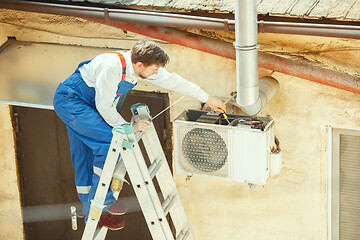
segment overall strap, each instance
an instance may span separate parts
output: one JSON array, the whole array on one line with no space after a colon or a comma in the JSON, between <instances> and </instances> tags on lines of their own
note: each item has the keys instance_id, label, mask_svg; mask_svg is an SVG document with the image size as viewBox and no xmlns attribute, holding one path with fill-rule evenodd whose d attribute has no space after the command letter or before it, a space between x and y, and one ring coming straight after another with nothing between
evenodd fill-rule
<instances>
[{"instance_id":1,"label":"overall strap","mask_svg":"<svg viewBox=\"0 0 360 240\"><path fill-rule=\"evenodd\" d=\"M122 68L122 76L121 80L122 82L125 78L126 74L126 62L124 56L119 52L113 51L108 53L113 53L117 55L118 55L119 58L121 62Z\"/></svg>"}]
</instances>

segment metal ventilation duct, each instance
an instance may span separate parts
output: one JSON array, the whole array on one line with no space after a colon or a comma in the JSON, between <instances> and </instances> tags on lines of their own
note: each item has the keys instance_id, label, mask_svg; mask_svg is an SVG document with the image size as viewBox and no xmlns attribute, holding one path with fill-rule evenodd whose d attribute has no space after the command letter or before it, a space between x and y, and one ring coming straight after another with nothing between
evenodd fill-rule
<instances>
[{"instance_id":1,"label":"metal ventilation duct","mask_svg":"<svg viewBox=\"0 0 360 240\"><path fill-rule=\"evenodd\" d=\"M255 115L263 108L278 91L279 87L277 80L271 77L265 77L259 80L258 79L258 47L257 36L258 32L257 17L256 1L252 0L235 0L235 41L234 45L236 50L236 67L237 89L237 102L240 106L243 112L249 115Z\"/></svg>"}]
</instances>

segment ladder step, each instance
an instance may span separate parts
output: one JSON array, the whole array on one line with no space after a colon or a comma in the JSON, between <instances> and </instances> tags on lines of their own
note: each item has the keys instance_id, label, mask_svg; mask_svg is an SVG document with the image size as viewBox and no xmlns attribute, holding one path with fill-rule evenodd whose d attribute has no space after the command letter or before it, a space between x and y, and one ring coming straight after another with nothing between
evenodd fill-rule
<instances>
[{"instance_id":1,"label":"ladder step","mask_svg":"<svg viewBox=\"0 0 360 240\"><path fill-rule=\"evenodd\" d=\"M168 196L165 200L162 205L163 209L165 215L167 215L170 209L173 205L174 204L176 199L176 195L170 196L172 197Z\"/></svg>"},{"instance_id":2,"label":"ladder step","mask_svg":"<svg viewBox=\"0 0 360 240\"><path fill-rule=\"evenodd\" d=\"M162 163L162 159L155 159L151 165L150 164L149 171L151 179L153 179L156 174L160 168Z\"/></svg>"},{"instance_id":3,"label":"ladder step","mask_svg":"<svg viewBox=\"0 0 360 240\"><path fill-rule=\"evenodd\" d=\"M177 237L176 240L185 240L189 237L190 233L189 230L185 230L187 231L181 231Z\"/></svg>"}]
</instances>

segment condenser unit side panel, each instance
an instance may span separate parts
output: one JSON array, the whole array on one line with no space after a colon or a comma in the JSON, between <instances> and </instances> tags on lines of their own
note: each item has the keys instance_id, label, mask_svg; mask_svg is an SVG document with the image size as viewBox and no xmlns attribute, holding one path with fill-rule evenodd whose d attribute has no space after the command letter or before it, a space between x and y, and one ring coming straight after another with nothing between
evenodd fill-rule
<instances>
[{"instance_id":1,"label":"condenser unit side panel","mask_svg":"<svg viewBox=\"0 0 360 240\"><path fill-rule=\"evenodd\" d=\"M266 133L262 132L256 132L243 130L239 130L234 132L231 143L233 151L232 152L233 157L234 173L234 177L237 181L250 183L253 184L264 185L268 177L267 169L268 165L266 142L267 138Z\"/></svg>"},{"instance_id":2,"label":"condenser unit side panel","mask_svg":"<svg viewBox=\"0 0 360 240\"><path fill-rule=\"evenodd\" d=\"M268 178L271 177L271 168L272 170L271 161L271 149L276 147L275 141L274 130L273 124L266 132L267 136L267 165L268 163L267 167L268 171L267 170Z\"/></svg>"}]
</instances>

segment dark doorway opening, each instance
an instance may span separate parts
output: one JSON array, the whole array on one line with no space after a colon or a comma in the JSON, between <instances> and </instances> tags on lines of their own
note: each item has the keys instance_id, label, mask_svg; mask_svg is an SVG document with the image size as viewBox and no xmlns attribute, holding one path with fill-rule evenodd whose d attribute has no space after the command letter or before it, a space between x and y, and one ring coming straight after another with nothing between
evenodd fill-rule
<instances>
[{"instance_id":1,"label":"dark doorway opening","mask_svg":"<svg viewBox=\"0 0 360 240\"><path fill-rule=\"evenodd\" d=\"M74 170L71 162L67 132L65 126L53 110L49 110L25 107L13 106L12 111L13 122L16 140L16 148L20 185L21 201L24 217L24 232L27 240L56 239L81 239L84 227L84 220L78 217L78 227L76 231L72 230L70 214L70 206L77 205L77 212L81 214L81 205L77 197L74 181ZM130 106L139 102L147 104L153 116L169 105L168 94L138 91L130 91L121 112L122 116L128 121L131 119ZM125 219L127 226L121 231L109 231L106 239L128 239L137 240L152 239L141 211L129 213L120 218ZM172 162L171 145L171 133L169 112L167 111L153 121L170 167ZM131 186L124 184L120 197L136 199L135 194Z\"/></svg>"}]
</instances>

